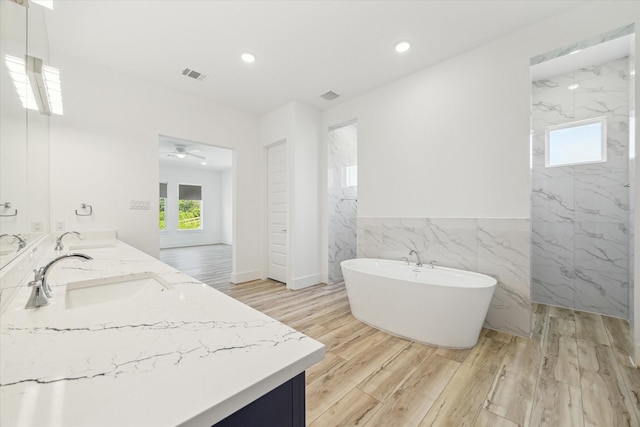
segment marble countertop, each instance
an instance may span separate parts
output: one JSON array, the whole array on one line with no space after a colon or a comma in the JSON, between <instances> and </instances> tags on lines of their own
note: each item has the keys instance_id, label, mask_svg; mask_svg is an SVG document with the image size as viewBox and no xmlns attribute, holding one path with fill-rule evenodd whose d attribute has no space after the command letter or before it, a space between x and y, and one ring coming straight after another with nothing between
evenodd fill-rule
<instances>
[{"instance_id":1,"label":"marble countertop","mask_svg":"<svg viewBox=\"0 0 640 427\"><path fill-rule=\"evenodd\" d=\"M174 426L210 426L320 361L324 356L324 345L127 245L118 240L113 247L75 250L94 257L91 261L68 259L55 266L48 277L55 293L50 305L30 310L23 308L32 290L24 285L17 292L0 318L0 426ZM136 295L121 301L68 308L65 299L66 285L71 282L151 271L172 287L167 291ZM49 260L58 255L52 249Z\"/></svg>"}]
</instances>

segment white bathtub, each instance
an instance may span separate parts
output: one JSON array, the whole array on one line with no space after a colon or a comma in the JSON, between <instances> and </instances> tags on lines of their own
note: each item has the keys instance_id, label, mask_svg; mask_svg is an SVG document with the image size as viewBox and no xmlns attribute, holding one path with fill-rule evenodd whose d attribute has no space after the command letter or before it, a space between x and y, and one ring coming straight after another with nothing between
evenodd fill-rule
<instances>
[{"instance_id":1,"label":"white bathtub","mask_svg":"<svg viewBox=\"0 0 640 427\"><path fill-rule=\"evenodd\" d=\"M358 320L389 333L415 341L440 347L455 348L470 348L476 344L497 282L494 278L482 274L449 268L408 265L401 261L362 258L343 261L341 265L352 313Z\"/></svg>"}]
</instances>

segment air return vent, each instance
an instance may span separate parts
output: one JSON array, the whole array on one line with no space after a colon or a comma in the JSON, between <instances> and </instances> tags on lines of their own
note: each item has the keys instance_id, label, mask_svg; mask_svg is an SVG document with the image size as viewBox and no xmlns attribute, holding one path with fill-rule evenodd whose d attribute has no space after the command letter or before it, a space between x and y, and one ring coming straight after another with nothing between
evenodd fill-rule
<instances>
[{"instance_id":1,"label":"air return vent","mask_svg":"<svg viewBox=\"0 0 640 427\"><path fill-rule=\"evenodd\" d=\"M190 68L185 68L182 72L182 74L188 77L195 79L199 81L203 81L207 76L194 70L188 69Z\"/></svg>"},{"instance_id":2,"label":"air return vent","mask_svg":"<svg viewBox=\"0 0 640 427\"><path fill-rule=\"evenodd\" d=\"M329 91L320 96L323 98L330 101L340 96L340 95L332 91Z\"/></svg>"}]
</instances>

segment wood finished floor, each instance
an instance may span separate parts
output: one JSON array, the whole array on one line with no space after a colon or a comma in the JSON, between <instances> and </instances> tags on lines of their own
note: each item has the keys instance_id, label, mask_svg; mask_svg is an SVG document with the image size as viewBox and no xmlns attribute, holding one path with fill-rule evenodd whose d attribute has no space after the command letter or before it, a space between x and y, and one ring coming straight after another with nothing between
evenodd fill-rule
<instances>
[{"instance_id":1,"label":"wood finished floor","mask_svg":"<svg viewBox=\"0 0 640 427\"><path fill-rule=\"evenodd\" d=\"M325 344L326 358L306 372L307 423L311 426L469 426L509 427L516 426L599 426L603 427L640 426L640 373L629 360L629 326L627 321L592 314L542 305L534 305L534 332L531 340L483 329L477 346L469 350L450 350L419 344L383 333L360 322L351 315L344 284L319 285L299 291L289 291L280 283L267 280L233 285L219 275L223 263L206 254L207 247L196 247L194 253L183 248L174 253L173 266ZM169 259L169 251L162 250L162 260Z\"/></svg>"},{"instance_id":2,"label":"wood finished floor","mask_svg":"<svg viewBox=\"0 0 640 427\"><path fill-rule=\"evenodd\" d=\"M351 315L344 284L320 285L300 291L288 291L282 284L270 281L257 281L230 286L224 290L227 294L320 341L326 346L326 358L306 372L307 423L311 426L489 426L493 427L530 426L594 426L611 427L640 425L640 373L629 361L628 321L542 305L534 305L534 333L531 341L483 328L478 344L471 350L450 350L419 344L381 332L358 321Z\"/></svg>"},{"instance_id":3,"label":"wood finished floor","mask_svg":"<svg viewBox=\"0 0 640 427\"><path fill-rule=\"evenodd\" d=\"M210 286L221 290L231 285L230 280L232 268L232 246L224 244L217 244L213 245L208 245L176 248L160 249L160 260Z\"/></svg>"}]
</instances>

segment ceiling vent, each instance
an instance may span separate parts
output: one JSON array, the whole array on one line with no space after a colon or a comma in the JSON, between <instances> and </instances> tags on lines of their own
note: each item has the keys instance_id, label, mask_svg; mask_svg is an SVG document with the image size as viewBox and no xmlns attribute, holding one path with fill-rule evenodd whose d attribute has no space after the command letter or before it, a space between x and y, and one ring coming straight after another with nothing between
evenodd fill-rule
<instances>
[{"instance_id":1,"label":"ceiling vent","mask_svg":"<svg viewBox=\"0 0 640 427\"><path fill-rule=\"evenodd\" d=\"M182 74L188 77L195 79L199 81L203 81L207 76L194 70L188 69L190 68L185 68L182 72Z\"/></svg>"},{"instance_id":2,"label":"ceiling vent","mask_svg":"<svg viewBox=\"0 0 640 427\"><path fill-rule=\"evenodd\" d=\"M333 100L338 97L340 96L340 95L332 91L329 91L320 96L329 101Z\"/></svg>"}]
</instances>

